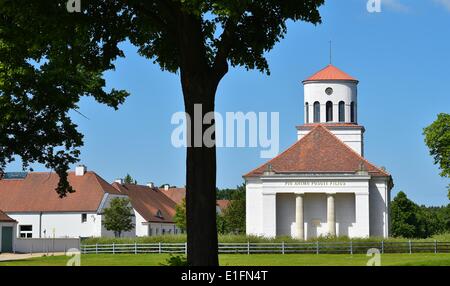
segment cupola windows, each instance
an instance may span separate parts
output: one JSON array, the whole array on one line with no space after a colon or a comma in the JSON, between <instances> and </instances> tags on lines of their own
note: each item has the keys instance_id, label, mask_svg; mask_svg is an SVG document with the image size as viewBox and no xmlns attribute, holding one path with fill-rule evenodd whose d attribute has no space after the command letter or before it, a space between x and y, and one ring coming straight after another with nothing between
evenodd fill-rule
<instances>
[{"instance_id":1,"label":"cupola windows","mask_svg":"<svg viewBox=\"0 0 450 286\"><path fill-rule=\"evenodd\" d=\"M345 122L345 103L344 101L340 101L339 104L338 113L339 111L339 122Z\"/></svg>"},{"instance_id":2,"label":"cupola windows","mask_svg":"<svg viewBox=\"0 0 450 286\"><path fill-rule=\"evenodd\" d=\"M333 103L330 101L329 100L326 104L326 122L332 122L333 120Z\"/></svg>"},{"instance_id":3,"label":"cupola windows","mask_svg":"<svg viewBox=\"0 0 450 286\"><path fill-rule=\"evenodd\" d=\"M310 103L306 102L305 107L305 113L306 123L309 123L309 104Z\"/></svg>"},{"instance_id":4,"label":"cupola windows","mask_svg":"<svg viewBox=\"0 0 450 286\"><path fill-rule=\"evenodd\" d=\"M313 106L314 114L314 119L313 117L314 123L319 123L320 121L320 104L317 100L316 103L315 101Z\"/></svg>"},{"instance_id":5,"label":"cupola windows","mask_svg":"<svg viewBox=\"0 0 450 286\"><path fill-rule=\"evenodd\" d=\"M351 102L350 107L350 112L351 122L354 123L356 122L355 113L355 103L353 102Z\"/></svg>"}]
</instances>

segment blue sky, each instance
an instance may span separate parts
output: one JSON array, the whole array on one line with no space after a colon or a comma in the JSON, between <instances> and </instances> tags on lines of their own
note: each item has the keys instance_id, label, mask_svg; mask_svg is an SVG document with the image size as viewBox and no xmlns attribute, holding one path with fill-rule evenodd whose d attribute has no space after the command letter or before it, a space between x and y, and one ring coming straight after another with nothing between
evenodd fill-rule
<instances>
[{"instance_id":1,"label":"blue sky","mask_svg":"<svg viewBox=\"0 0 450 286\"><path fill-rule=\"evenodd\" d=\"M242 69L232 69L220 84L216 101L217 111L223 113L231 111L280 112L280 152L296 141L296 125L303 124L303 89L301 81L328 64L328 40L333 41L333 64L360 80L358 104L358 121L365 126L365 157L379 166L385 166L393 176L395 184L393 195L402 189L417 203L431 205L448 204L446 186L449 180L438 177L439 171L433 162L423 141L422 129L433 121L440 112L450 112L450 39L447 34L450 23L450 0L426 0L418 1L382 0L382 13L368 13L365 0L327 0L321 11L323 23L317 26L305 23L289 23L286 38L267 55L271 70L271 76ZM132 94L118 112L96 103L91 99L82 99L80 110L89 120L75 113L72 117L85 137L85 145L82 149L81 162L110 181L129 173L141 183L152 181L159 185L165 183L180 186L185 185L185 150L172 147L171 136L174 127L170 122L172 114L184 109L178 76L162 71L150 61L137 56L135 47L125 44L126 58L117 61L117 70L106 75L108 86L127 90ZM266 161L260 158L260 148L223 148L218 150L218 166L217 181L220 188L233 187L243 182L242 175ZM18 162L8 166L7 171L21 170ZM34 166L36 170L45 170L40 166Z\"/></svg>"}]
</instances>

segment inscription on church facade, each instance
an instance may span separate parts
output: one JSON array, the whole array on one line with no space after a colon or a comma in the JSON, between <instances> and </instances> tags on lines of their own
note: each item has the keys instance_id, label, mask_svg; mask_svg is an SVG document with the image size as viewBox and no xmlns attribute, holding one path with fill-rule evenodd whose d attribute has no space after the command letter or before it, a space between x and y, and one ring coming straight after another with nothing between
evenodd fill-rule
<instances>
[{"instance_id":1,"label":"inscription on church facade","mask_svg":"<svg viewBox=\"0 0 450 286\"><path fill-rule=\"evenodd\" d=\"M296 186L315 187L339 187L346 186L346 182L338 181L305 181L301 180L303 181L290 181L285 183L286 186Z\"/></svg>"}]
</instances>

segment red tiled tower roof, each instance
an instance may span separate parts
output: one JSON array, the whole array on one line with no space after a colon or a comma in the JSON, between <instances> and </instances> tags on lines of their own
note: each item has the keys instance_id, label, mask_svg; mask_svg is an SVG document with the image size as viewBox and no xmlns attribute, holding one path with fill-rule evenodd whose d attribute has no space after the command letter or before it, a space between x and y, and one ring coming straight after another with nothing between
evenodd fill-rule
<instances>
[{"instance_id":1,"label":"red tiled tower roof","mask_svg":"<svg viewBox=\"0 0 450 286\"><path fill-rule=\"evenodd\" d=\"M273 172L278 173L354 173L361 169L361 164L368 173L372 176L379 176L390 177L390 174L372 164L340 140L325 127L321 125L317 125L306 135L285 151L273 159L245 175L243 177L250 177L261 176L267 169L269 163L272 167Z\"/></svg>"},{"instance_id":2,"label":"red tiled tower roof","mask_svg":"<svg viewBox=\"0 0 450 286\"><path fill-rule=\"evenodd\" d=\"M302 82L313 81L333 81L337 80L344 81L357 81L355 82L359 81L348 74L334 66L330 64L326 67L308 78Z\"/></svg>"}]
</instances>

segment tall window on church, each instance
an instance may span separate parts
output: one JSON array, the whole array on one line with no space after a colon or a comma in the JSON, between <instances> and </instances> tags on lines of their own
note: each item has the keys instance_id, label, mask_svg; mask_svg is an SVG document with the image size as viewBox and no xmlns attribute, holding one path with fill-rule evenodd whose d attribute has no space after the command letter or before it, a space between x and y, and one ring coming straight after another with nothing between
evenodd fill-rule
<instances>
[{"instance_id":1,"label":"tall window on church","mask_svg":"<svg viewBox=\"0 0 450 286\"><path fill-rule=\"evenodd\" d=\"M333 121L333 105L331 101L328 101L326 104L326 121L329 122Z\"/></svg>"},{"instance_id":2,"label":"tall window on church","mask_svg":"<svg viewBox=\"0 0 450 286\"><path fill-rule=\"evenodd\" d=\"M320 122L320 103L316 101L315 103L314 101L314 122L316 123Z\"/></svg>"},{"instance_id":3,"label":"tall window on church","mask_svg":"<svg viewBox=\"0 0 450 286\"><path fill-rule=\"evenodd\" d=\"M345 103L344 101L340 101L339 104L339 122L345 122Z\"/></svg>"},{"instance_id":4,"label":"tall window on church","mask_svg":"<svg viewBox=\"0 0 450 286\"><path fill-rule=\"evenodd\" d=\"M355 122L355 103L353 102L351 102L350 109L351 118L351 122Z\"/></svg>"},{"instance_id":5,"label":"tall window on church","mask_svg":"<svg viewBox=\"0 0 450 286\"><path fill-rule=\"evenodd\" d=\"M305 105L305 109L306 117L305 115L306 119L306 123L309 123L309 104L307 101Z\"/></svg>"}]
</instances>

